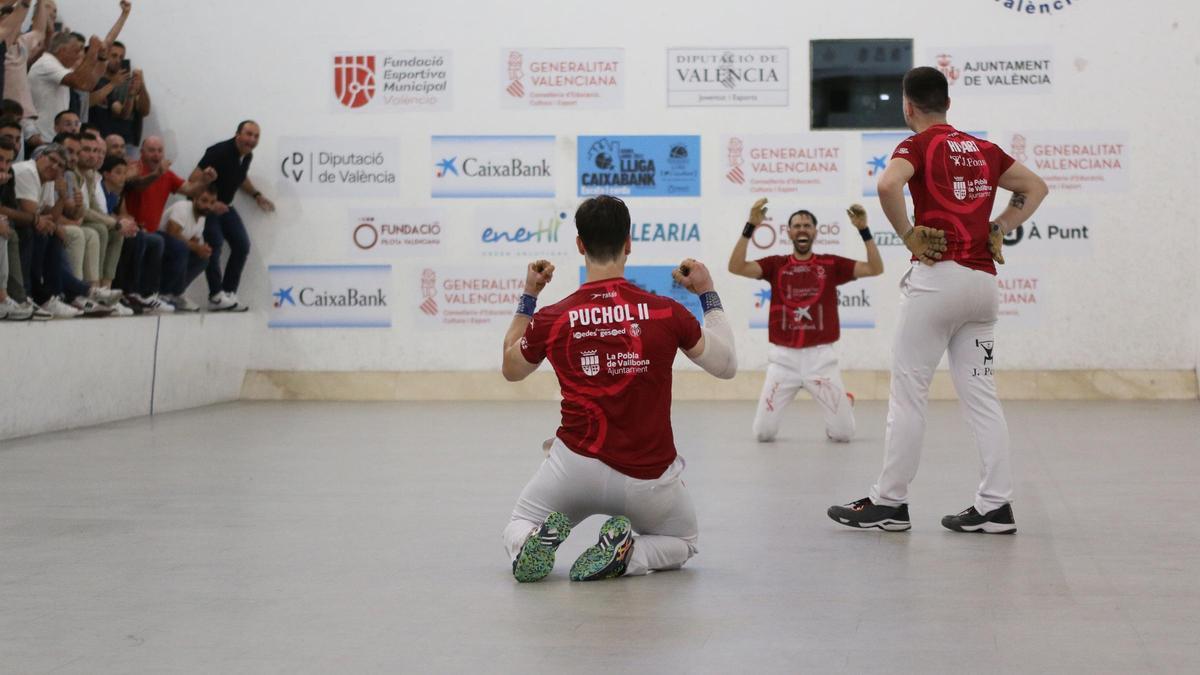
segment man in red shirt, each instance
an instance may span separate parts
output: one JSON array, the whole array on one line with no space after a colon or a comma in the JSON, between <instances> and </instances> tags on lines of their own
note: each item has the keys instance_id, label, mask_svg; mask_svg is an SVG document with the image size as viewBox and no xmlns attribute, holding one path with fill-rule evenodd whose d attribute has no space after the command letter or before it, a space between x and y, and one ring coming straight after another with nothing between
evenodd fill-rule
<instances>
[{"instance_id":1,"label":"man in red shirt","mask_svg":"<svg viewBox=\"0 0 1200 675\"><path fill-rule=\"evenodd\" d=\"M699 296L704 310L704 327L677 301L641 290L623 277L626 260L631 250L630 215L623 201L602 195L583 201L576 213L577 246L585 261L586 281L573 295L534 314L537 295L552 278L554 266L543 260L529 265L524 293L504 341L502 374L511 382L526 378L548 357L559 380L562 394L561 423L545 460L520 495L504 535L515 578L522 583L540 580L550 573L556 549L569 534L572 525L598 512L612 516L602 527L599 542L576 559L569 577L578 582L680 568L696 551L698 533L694 507L681 477L685 462L677 454L670 421L672 369L677 349L715 376L729 380L737 373L732 333L705 265L688 259L674 272L675 282Z\"/></svg>"},{"instance_id":2,"label":"man in red shirt","mask_svg":"<svg viewBox=\"0 0 1200 675\"><path fill-rule=\"evenodd\" d=\"M837 286L857 279L881 275L884 269L881 256L868 227L865 209L856 203L846 211L865 243L868 261L857 261L836 255L816 254L811 249L817 233L815 215L805 209L795 212L788 218L788 234L795 248L791 254L771 256L754 261L746 260L748 244L755 230L765 219L767 198L762 198L752 206L749 220L731 254L728 269L733 274L767 281L771 287L769 318L769 363L753 426L753 433L760 442L773 441L777 435L784 410L801 388L805 389L821 407L828 439L839 442L850 442L856 429L852 408L853 398L846 392L840 376L837 355L832 346L840 337Z\"/></svg>"},{"instance_id":3,"label":"man in red shirt","mask_svg":"<svg viewBox=\"0 0 1200 675\"><path fill-rule=\"evenodd\" d=\"M853 527L902 531L911 528L907 505L908 487L917 471L925 428L928 389L941 356L949 350L949 370L982 461L982 476L973 505L960 513L943 518L942 525L954 531L1008 534L1016 531L1011 505L1012 486L1008 431L994 382L994 329L998 314L999 296L994 262L1003 262L1000 251L1003 236L1029 218L1049 192L1044 181L993 144L958 131L945 121L950 102L946 77L931 67L910 69L903 81L904 120L916 134L901 142L879 179L878 190L883 212L914 254L914 264L901 281L902 300L895 342L883 471L868 496L846 505L829 507L828 515L838 523ZM995 221L989 222L997 186L1013 192L1009 205ZM908 183L920 227L910 223L902 189Z\"/></svg>"}]
</instances>

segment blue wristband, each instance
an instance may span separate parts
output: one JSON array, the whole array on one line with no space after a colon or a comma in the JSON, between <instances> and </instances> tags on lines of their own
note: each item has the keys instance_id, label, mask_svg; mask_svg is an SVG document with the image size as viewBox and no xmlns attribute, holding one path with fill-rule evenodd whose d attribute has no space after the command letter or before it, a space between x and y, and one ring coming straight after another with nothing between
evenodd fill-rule
<instances>
[{"instance_id":1,"label":"blue wristband","mask_svg":"<svg viewBox=\"0 0 1200 675\"><path fill-rule=\"evenodd\" d=\"M699 296L703 311L706 314L711 311L716 310L724 310L718 294L714 291L710 291L704 293Z\"/></svg>"},{"instance_id":2,"label":"blue wristband","mask_svg":"<svg viewBox=\"0 0 1200 675\"><path fill-rule=\"evenodd\" d=\"M516 314L533 317L536 309L537 299L535 296L528 294L522 294L518 303Z\"/></svg>"}]
</instances>

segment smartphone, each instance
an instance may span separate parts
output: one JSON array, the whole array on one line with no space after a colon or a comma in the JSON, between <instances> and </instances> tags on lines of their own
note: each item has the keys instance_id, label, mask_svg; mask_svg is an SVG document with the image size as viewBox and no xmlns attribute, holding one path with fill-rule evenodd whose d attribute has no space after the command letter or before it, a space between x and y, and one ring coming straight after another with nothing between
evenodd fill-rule
<instances>
[{"instance_id":1,"label":"smartphone","mask_svg":"<svg viewBox=\"0 0 1200 675\"><path fill-rule=\"evenodd\" d=\"M121 59L121 70L127 72L131 72L131 59Z\"/></svg>"}]
</instances>

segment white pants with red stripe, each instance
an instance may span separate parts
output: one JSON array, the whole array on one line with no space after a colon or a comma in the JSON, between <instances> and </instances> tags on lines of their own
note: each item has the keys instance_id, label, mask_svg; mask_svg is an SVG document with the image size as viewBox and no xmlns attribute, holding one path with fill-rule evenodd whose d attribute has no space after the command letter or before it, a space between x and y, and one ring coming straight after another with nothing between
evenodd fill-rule
<instances>
[{"instance_id":1,"label":"white pants with red stripe","mask_svg":"<svg viewBox=\"0 0 1200 675\"><path fill-rule=\"evenodd\" d=\"M798 349L771 344L769 350L766 376L753 425L753 433L760 442L772 441L777 436L784 410L803 387L818 404L822 412L827 437L837 442L848 442L854 437L855 423L851 401L846 394L839 370L836 352L830 344Z\"/></svg>"},{"instance_id":2,"label":"white pants with red stripe","mask_svg":"<svg viewBox=\"0 0 1200 675\"><path fill-rule=\"evenodd\" d=\"M995 276L950 262L941 262L932 266L917 264L902 278L899 323L895 339L883 471L869 495L873 503L895 507L908 501L908 488L918 469L925 428L929 386L942 355L948 351L949 368L963 414L981 458L981 479L973 506L983 514L1009 503L1013 490L1008 430L994 381L994 329L998 316L999 292Z\"/></svg>"},{"instance_id":3,"label":"white pants with red stripe","mask_svg":"<svg viewBox=\"0 0 1200 675\"><path fill-rule=\"evenodd\" d=\"M643 575L652 571L678 569L697 552L698 530L694 506L682 479L685 462L680 456L656 479L642 480L627 476L596 459L576 454L555 437L549 454L519 497L503 537L510 560L515 560L525 540L552 511L562 512L575 526L593 514L624 515L630 519L636 537L625 575Z\"/></svg>"}]
</instances>

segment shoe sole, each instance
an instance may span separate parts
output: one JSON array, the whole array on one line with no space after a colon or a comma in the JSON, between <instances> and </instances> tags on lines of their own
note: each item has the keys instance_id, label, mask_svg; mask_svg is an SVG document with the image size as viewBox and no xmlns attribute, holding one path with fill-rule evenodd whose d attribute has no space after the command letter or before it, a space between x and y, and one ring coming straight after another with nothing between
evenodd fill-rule
<instances>
[{"instance_id":1,"label":"shoe sole","mask_svg":"<svg viewBox=\"0 0 1200 675\"><path fill-rule=\"evenodd\" d=\"M850 527L860 529L870 529L877 528L885 531L894 532L906 531L911 529L911 521L901 521L894 519L885 519L869 522L857 521L841 517L829 512L826 512L830 519L839 524Z\"/></svg>"},{"instance_id":2,"label":"shoe sole","mask_svg":"<svg viewBox=\"0 0 1200 675\"><path fill-rule=\"evenodd\" d=\"M609 579L621 576L625 573L633 541L631 524L628 518L623 516L614 516L603 524L600 531L600 542L584 551L574 563L570 572L570 580L575 581L592 581ZM615 538L621 538L620 543L611 548L600 545L606 535Z\"/></svg>"},{"instance_id":3,"label":"shoe sole","mask_svg":"<svg viewBox=\"0 0 1200 675\"><path fill-rule=\"evenodd\" d=\"M539 581L549 575L554 566L556 549L569 535L572 527L568 518L561 513L551 512L538 529L531 533L524 543L513 565L513 574L518 582L527 583ZM553 548L544 545L538 535L544 530L554 530L557 534L557 543Z\"/></svg>"},{"instance_id":4,"label":"shoe sole","mask_svg":"<svg viewBox=\"0 0 1200 675\"><path fill-rule=\"evenodd\" d=\"M955 532L966 533L999 534L1000 535L1015 534L1017 530L1014 524L1010 524L987 522L976 525L965 526L951 525L943 522L942 525L947 529Z\"/></svg>"}]
</instances>

